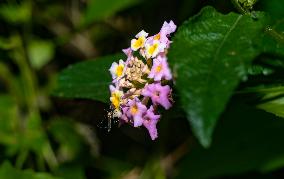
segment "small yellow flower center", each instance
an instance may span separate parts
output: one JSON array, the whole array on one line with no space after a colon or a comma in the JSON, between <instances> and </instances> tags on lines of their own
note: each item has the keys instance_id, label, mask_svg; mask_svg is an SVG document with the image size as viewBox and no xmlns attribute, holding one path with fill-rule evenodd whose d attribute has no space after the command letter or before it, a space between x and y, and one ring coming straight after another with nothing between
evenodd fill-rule
<instances>
[{"instance_id":1,"label":"small yellow flower center","mask_svg":"<svg viewBox=\"0 0 284 179\"><path fill-rule=\"evenodd\" d=\"M137 49L143 47L145 42L145 37L142 36L140 37L136 40L135 41L133 45L133 47Z\"/></svg>"},{"instance_id":2,"label":"small yellow flower center","mask_svg":"<svg viewBox=\"0 0 284 179\"><path fill-rule=\"evenodd\" d=\"M154 55L152 54L157 50L158 46L158 44L157 43L153 44L153 45L149 47L148 52L150 55Z\"/></svg>"},{"instance_id":3,"label":"small yellow flower center","mask_svg":"<svg viewBox=\"0 0 284 179\"><path fill-rule=\"evenodd\" d=\"M124 67L123 65L119 65L116 70L116 76L119 77L122 75Z\"/></svg>"},{"instance_id":4,"label":"small yellow flower center","mask_svg":"<svg viewBox=\"0 0 284 179\"><path fill-rule=\"evenodd\" d=\"M114 92L113 92L111 96L112 96L111 99L111 101L113 105L116 109L118 109L120 105L120 95L118 93Z\"/></svg>"},{"instance_id":5,"label":"small yellow flower center","mask_svg":"<svg viewBox=\"0 0 284 179\"><path fill-rule=\"evenodd\" d=\"M131 107L130 111L132 115L134 115L138 112L138 108L137 105L135 105Z\"/></svg>"},{"instance_id":6,"label":"small yellow flower center","mask_svg":"<svg viewBox=\"0 0 284 179\"><path fill-rule=\"evenodd\" d=\"M162 65L161 64L157 66L156 69L156 73L159 73L162 69Z\"/></svg>"},{"instance_id":7,"label":"small yellow flower center","mask_svg":"<svg viewBox=\"0 0 284 179\"><path fill-rule=\"evenodd\" d=\"M160 40L160 33L156 35L155 34L154 40Z\"/></svg>"}]
</instances>

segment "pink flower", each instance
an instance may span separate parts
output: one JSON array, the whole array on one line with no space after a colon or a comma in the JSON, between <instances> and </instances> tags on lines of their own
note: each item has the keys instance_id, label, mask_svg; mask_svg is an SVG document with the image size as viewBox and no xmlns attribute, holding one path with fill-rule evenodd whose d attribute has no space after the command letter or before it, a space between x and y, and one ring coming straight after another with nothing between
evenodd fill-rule
<instances>
[{"instance_id":1,"label":"pink flower","mask_svg":"<svg viewBox=\"0 0 284 179\"><path fill-rule=\"evenodd\" d=\"M158 106L163 106L163 108L168 109L172 106L171 95L171 89L169 85L172 78L171 70L167 61L167 54L171 42L169 38L171 33L172 33L176 30L176 26L171 20L169 23L165 21L159 32L155 35L148 37L148 33L143 30L138 33L131 41L130 47L122 50L127 57L126 61L121 59L117 62L113 62L109 70L112 76L112 85L110 85L110 89L111 95L110 99L111 103L111 111L107 113L109 118L120 118L120 124L127 123L134 127L139 127L143 125L148 131L153 141L158 137L157 129L156 126L160 118L160 116L157 110Z\"/></svg>"},{"instance_id":2,"label":"pink flower","mask_svg":"<svg viewBox=\"0 0 284 179\"><path fill-rule=\"evenodd\" d=\"M143 89L141 94L146 97L150 97L153 103L154 104L158 104L162 105L165 109L169 109L172 106L169 100L169 95L171 91L170 87L168 85L164 86L163 86L159 83L154 83L152 84L146 85L144 89Z\"/></svg>"},{"instance_id":3,"label":"pink flower","mask_svg":"<svg viewBox=\"0 0 284 179\"><path fill-rule=\"evenodd\" d=\"M167 62L166 57L163 57L159 55L157 58L153 59L153 65L150 72L148 76L148 78L154 78L154 81L159 81L163 78L167 79L165 80L170 80L172 79L172 75Z\"/></svg>"},{"instance_id":4,"label":"pink flower","mask_svg":"<svg viewBox=\"0 0 284 179\"><path fill-rule=\"evenodd\" d=\"M165 21L160 31L161 35L164 36L162 35L166 36L172 33L176 30L176 26L172 20L168 23Z\"/></svg>"},{"instance_id":5,"label":"pink flower","mask_svg":"<svg viewBox=\"0 0 284 179\"><path fill-rule=\"evenodd\" d=\"M122 110L122 114L120 118L122 122L128 123L129 121L129 117L131 117L127 115L128 113L129 107L128 106L124 106L120 108L122 108L121 112Z\"/></svg>"},{"instance_id":6,"label":"pink flower","mask_svg":"<svg viewBox=\"0 0 284 179\"><path fill-rule=\"evenodd\" d=\"M126 114L128 116L133 118L134 124L133 126L136 127L138 127L142 125L143 123L143 117L142 119L143 114L147 111L147 107L143 104L142 104L138 98L134 98L134 99L128 101L127 106L128 104L129 108Z\"/></svg>"},{"instance_id":7,"label":"pink flower","mask_svg":"<svg viewBox=\"0 0 284 179\"><path fill-rule=\"evenodd\" d=\"M152 57L153 58L156 56L154 52L152 56L152 54L148 52L148 54L147 55L147 51L152 50L153 52L157 51L156 53L164 52L165 47L166 48L169 48L169 45L171 41L169 41L168 36L176 30L176 25L171 21L168 23L165 21L159 33L153 36L147 38L145 48L146 46L146 57L148 58ZM155 41L159 41L159 43L155 43Z\"/></svg>"},{"instance_id":8,"label":"pink flower","mask_svg":"<svg viewBox=\"0 0 284 179\"><path fill-rule=\"evenodd\" d=\"M146 50L145 54L147 58L155 58L159 53L164 52L165 47L166 49L166 44L160 43L160 41L158 40L153 40L152 42L148 41L150 42L147 41L145 47L145 52Z\"/></svg>"},{"instance_id":9,"label":"pink flower","mask_svg":"<svg viewBox=\"0 0 284 179\"><path fill-rule=\"evenodd\" d=\"M131 48L127 48L122 50L125 55L127 55L127 57L133 56L132 55L132 49Z\"/></svg>"},{"instance_id":10,"label":"pink flower","mask_svg":"<svg viewBox=\"0 0 284 179\"><path fill-rule=\"evenodd\" d=\"M154 140L158 137L157 130L156 126L159 120L160 116L161 115L155 115L154 112L153 106L151 106L147 111L145 117L144 115L144 119L143 124L145 128L147 128L148 131L150 135L152 140Z\"/></svg>"},{"instance_id":11,"label":"pink flower","mask_svg":"<svg viewBox=\"0 0 284 179\"><path fill-rule=\"evenodd\" d=\"M152 41L159 40L161 45L161 46L165 48L169 48L169 46L171 42L168 38L168 36L176 30L176 26L173 21L171 21L168 23L165 21L159 33L155 35L148 38L146 43L148 44L148 43L152 44L154 42ZM162 52L163 52L163 50L159 50Z\"/></svg>"}]
</instances>

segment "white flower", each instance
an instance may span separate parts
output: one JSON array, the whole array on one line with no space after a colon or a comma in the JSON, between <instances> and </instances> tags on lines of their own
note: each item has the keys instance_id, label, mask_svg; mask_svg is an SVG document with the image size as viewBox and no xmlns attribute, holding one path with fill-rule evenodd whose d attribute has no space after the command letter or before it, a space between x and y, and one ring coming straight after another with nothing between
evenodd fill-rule
<instances>
[{"instance_id":1,"label":"white flower","mask_svg":"<svg viewBox=\"0 0 284 179\"><path fill-rule=\"evenodd\" d=\"M143 48L145 44L146 38L148 35L148 33L147 33L143 30L141 31L135 36L137 39L132 39L131 42L131 49L134 51L138 50L139 48Z\"/></svg>"},{"instance_id":2,"label":"white flower","mask_svg":"<svg viewBox=\"0 0 284 179\"><path fill-rule=\"evenodd\" d=\"M148 33L147 33L143 30L139 32L135 37L137 38L141 37L145 37L145 39L148 35Z\"/></svg>"},{"instance_id":3,"label":"white flower","mask_svg":"<svg viewBox=\"0 0 284 179\"><path fill-rule=\"evenodd\" d=\"M124 73L125 63L124 61L120 59L119 62L120 63L113 62L110 69L109 70L111 73L113 79L119 78L123 76Z\"/></svg>"},{"instance_id":4,"label":"white flower","mask_svg":"<svg viewBox=\"0 0 284 179\"><path fill-rule=\"evenodd\" d=\"M111 92L111 95L110 100L115 109L120 110L120 106L123 94L123 91L121 91L113 86L114 85L110 85L109 87Z\"/></svg>"},{"instance_id":5,"label":"white flower","mask_svg":"<svg viewBox=\"0 0 284 179\"><path fill-rule=\"evenodd\" d=\"M164 52L165 45L161 43L159 42L161 41L155 40L154 39L153 44L149 44L147 43L145 47L146 47L146 57L149 58L154 58L159 54L157 53Z\"/></svg>"}]
</instances>

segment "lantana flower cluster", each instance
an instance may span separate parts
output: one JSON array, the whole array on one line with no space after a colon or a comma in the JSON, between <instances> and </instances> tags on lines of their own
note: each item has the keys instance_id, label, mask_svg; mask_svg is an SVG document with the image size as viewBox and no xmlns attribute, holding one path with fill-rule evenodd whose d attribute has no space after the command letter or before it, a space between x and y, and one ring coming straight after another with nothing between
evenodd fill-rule
<instances>
[{"instance_id":1,"label":"lantana flower cluster","mask_svg":"<svg viewBox=\"0 0 284 179\"><path fill-rule=\"evenodd\" d=\"M109 86L111 94L110 100L111 102L111 118L118 117L121 123L128 123L135 127L144 126L148 130L152 140L155 140L158 136L156 126L161 116L158 112L159 106L167 110L172 106L173 101L171 96L172 90L170 86L172 75L167 60L167 51L170 46L171 42L169 39L170 34L176 30L176 25L171 21L168 23L165 21L159 33L155 35L150 36L143 30L136 35L134 39L131 40L131 47L123 50L127 57L126 61L120 59L118 63L113 62L109 70L113 80L111 85Z\"/></svg>"}]
</instances>

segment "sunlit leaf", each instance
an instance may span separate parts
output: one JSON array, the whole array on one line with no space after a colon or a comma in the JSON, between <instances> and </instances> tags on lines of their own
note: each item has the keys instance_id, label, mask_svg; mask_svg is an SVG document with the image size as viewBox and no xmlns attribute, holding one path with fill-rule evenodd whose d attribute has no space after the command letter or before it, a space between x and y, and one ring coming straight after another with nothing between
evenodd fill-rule
<instances>
[{"instance_id":1,"label":"sunlit leaf","mask_svg":"<svg viewBox=\"0 0 284 179\"><path fill-rule=\"evenodd\" d=\"M28 45L28 53L31 64L35 69L39 69L45 65L53 58L54 54L54 47L53 43L49 41L39 40L32 40Z\"/></svg>"},{"instance_id":2,"label":"sunlit leaf","mask_svg":"<svg viewBox=\"0 0 284 179\"><path fill-rule=\"evenodd\" d=\"M284 119L284 97L282 97L280 98L266 102L258 105L257 107L271 113L275 114L276 116L283 117ZM284 94L284 89L283 92Z\"/></svg>"}]
</instances>

